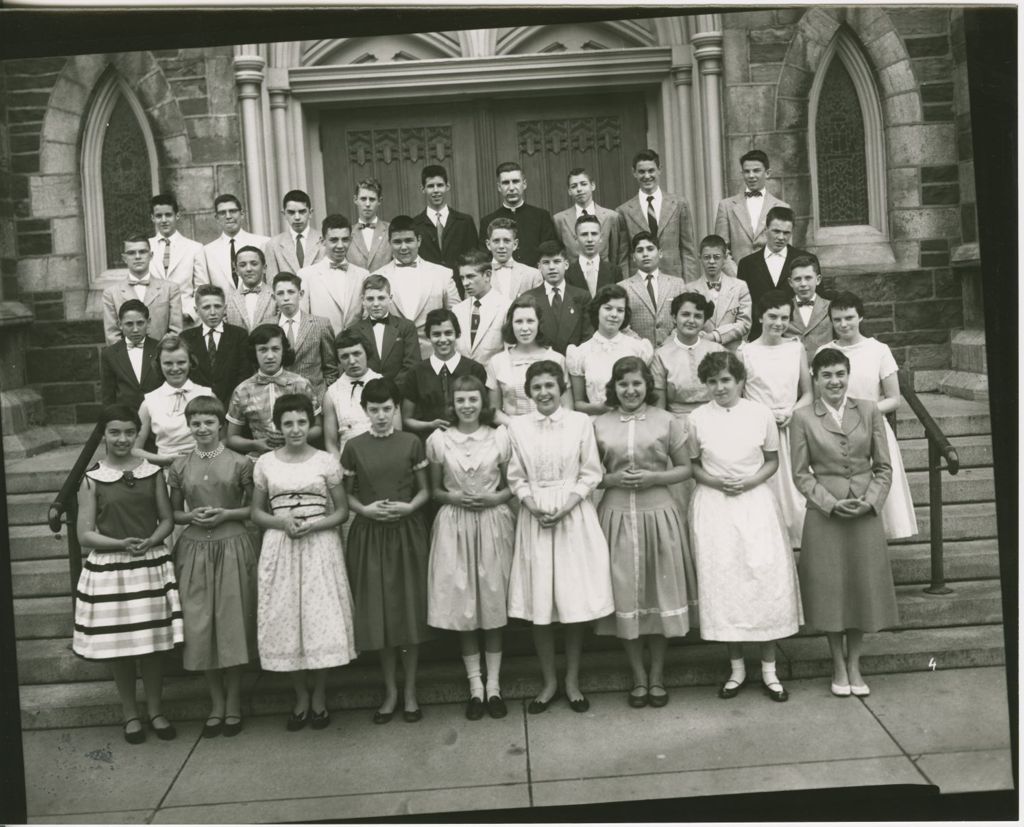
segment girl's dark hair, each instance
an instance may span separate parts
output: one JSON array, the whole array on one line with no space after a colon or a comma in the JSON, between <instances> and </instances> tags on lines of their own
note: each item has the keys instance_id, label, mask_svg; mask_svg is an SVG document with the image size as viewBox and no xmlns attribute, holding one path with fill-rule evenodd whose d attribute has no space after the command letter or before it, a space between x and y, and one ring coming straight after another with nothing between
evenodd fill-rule
<instances>
[{"instance_id":1,"label":"girl's dark hair","mask_svg":"<svg viewBox=\"0 0 1024 827\"><path fill-rule=\"evenodd\" d=\"M226 415L223 403L215 397L206 395L195 397L186 404L184 414L187 423L193 415L212 415L217 417L221 425L224 425L226 421Z\"/></svg>"},{"instance_id":2,"label":"girl's dark hair","mask_svg":"<svg viewBox=\"0 0 1024 827\"><path fill-rule=\"evenodd\" d=\"M725 370L738 382L744 381L746 377L745 367L742 361L730 351L720 351L707 354L698 365L698 380L705 384L709 378Z\"/></svg>"},{"instance_id":3,"label":"girl's dark hair","mask_svg":"<svg viewBox=\"0 0 1024 827\"><path fill-rule=\"evenodd\" d=\"M763 316L767 310L785 306L790 308L791 314L794 312L794 295L778 289L772 289L767 291L759 297L756 310L758 319Z\"/></svg>"},{"instance_id":4,"label":"girl's dark hair","mask_svg":"<svg viewBox=\"0 0 1024 827\"><path fill-rule=\"evenodd\" d=\"M290 412L302 412L306 413L309 425L313 425L315 418L313 402L306 394L295 393L281 395L274 403L272 418L276 427L280 430L283 414Z\"/></svg>"},{"instance_id":5,"label":"girl's dark hair","mask_svg":"<svg viewBox=\"0 0 1024 827\"><path fill-rule=\"evenodd\" d=\"M619 408L620 404L616 391L616 383L628 373L637 372L641 373L645 386L645 393L644 402L649 405L656 404L657 399L653 376L647 364L637 356L627 356L618 359L613 366L611 377L606 385L606 397L605 404L613 408Z\"/></svg>"},{"instance_id":6,"label":"girl's dark hair","mask_svg":"<svg viewBox=\"0 0 1024 827\"><path fill-rule=\"evenodd\" d=\"M450 387L451 398L447 405L451 409L448 417L450 424L454 426L458 424L458 417L454 410L454 394L458 392L479 392L482 401L482 405L479 420L482 425L493 427L494 423L495 411L491 405L490 396L485 385L477 377L470 375L464 375L454 379Z\"/></svg>"},{"instance_id":7,"label":"girl's dark hair","mask_svg":"<svg viewBox=\"0 0 1024 827\"><path fill-rule=\"evenodd\" d=\"M860 317L864 318L865 316L863 301L855 294L851 292L840 292L833 297L830 301L829 313L830 319L833 310L843 310L854 309Z\"/></svg>"},{"instance_id":8,"label":"girl's dark hair","mask_svg":"<svg viewBox=\"0 0 1024 827\"><path fill-rule=\"evenodd\" d=\"M537 333L535 339L536 344L541 347L547 347L549 343L541 328L540 324L542 317L542 308L537 298L528 294L522 294L511 304L506 314L505 322L502 326L502 339L506 344L513 345L517 343L512 322L515 311L519 309L532 309L537 319Z\"/></svg>"},{"instance_id":9,"label":"girl's dark hair","mask_svg":"<svg viewBox=\"0 0 1024 827\"><path fill-rule=\"evenodd\" d=\"M613 300L620 299L625 300L624 317L620 330L629 327L631 320L631 311L628 296L624 288L618 284L612 284L601 287L587 306L588 319L593 330L597 331L599 308Z\"/></svg>"},{"instance_id":10,"label":"girl's dark hair","mask_svg":"<svg viewBox=\"0 0 1024 827\"><path fill-rule=\"evenodd\" d=\"M456 338L461 337L461 328L457 318L454 312L446 308L435 308L427 313L424 324L424 332L429 340L431 329L435 326L442 325L446 322L450 322L453 326Z\"/></svg>"},{"instance_id":11,"label":"girl's dark hair","mask_svg":"<svg viewBox=\"0 0 1024 827\"><path fill-rule=\"evenodd\" d=\"M383 378L373 379L366 383L361 394L361 407L366 410L368 403L381 404L391 400L398 408L401 404L401 395L399 389L395 383L389 379Z\"/></svg>"},{"instance_id":12,"label":"girl's dark hair","mask_svg":"<svg viewBox=\"0 0 1024 827\"><path fill-rule=\"evenodd\" d=\"M673 319L677 316L681 308L684 303L691 303L700 311L704 314L705 321L709 319L714 315L714 303L702 294L695 291L690 291L681 293L674 297L670 305L670 312Z\"/></svg>"},{"instance_id":13,"label":"girl's dark hair","mask_svg":"<svg viewBox=\"0 0 1024 827\"><path fill-rule=\"evenodd\" d=\"M267 344L271 339L276 338L280 339L282 344L282 367L289 367L294 363L295 355L290 342L283 330L279 325L272 323L265 323L257 326L250 332L248 342L250 349L250 357L253 363L258 367L258 361L256 355L256 346Z\"/></svg>"},{"instance_id":14,"label":"girl's dark hair","mask_svg":"<svg viewBox=\"0 0 1024 827\"><path fill-rule=\"evenodd\" d=\"M104 429L111 421L128 421L133 422L137 430L141 428L141 421L137 410L128 405L119 403L103 406L100 414L99 421Z\"/></svg>"},{"instance_id":15,"label":"girl's dark hair","mask_svg":"<svg viewBox=\"0 0 1024 827\"><path fill-rule=\"evenodd\" d=\"M566 381L561 367L554 360L541 360L531 364L527 369L524 385L524 391L527 397L531 397L529 390L532 379L539 375L546 374L553 375L556 379L560 390L560 394L564 394L567 388Z\"/></svg>"},{"instance_id":16,"label":"girl's dark hair","mask_svg":"<svg viewBox=\"0 0 1024 827\"><path fill-rule=\"evenodd\" d=\"M849 373L850 367L850 361L846 354L841 350L835 347L825 347L812 358L811 369L812 376L816 378L822 368L831 367L835 365L844 365Z\"/></svg>"}]
</instances>

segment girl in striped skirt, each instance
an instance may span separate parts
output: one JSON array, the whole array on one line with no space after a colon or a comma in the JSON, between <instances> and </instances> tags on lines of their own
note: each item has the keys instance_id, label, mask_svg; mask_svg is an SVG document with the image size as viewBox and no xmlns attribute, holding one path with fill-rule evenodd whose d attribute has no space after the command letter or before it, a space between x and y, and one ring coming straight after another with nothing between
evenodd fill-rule
<instances>
[{"instance_id":1,"label":"girl in striped skirt","mask_svg":"<svg viewBox=\"0 0 1024 827\"><path fill-rule=\"evenodd\" d=\"M83 567L76 592L73 651L86 659L109 661L123 709L125 741L136 745L146 739L136 702L136 657L143 680L149 726L161 740L172 740L177 732L161 711L162 653L183 642L182 612L171 557L163 543L172 531L173 515L160 468L132 455L132 448L141 423L138 414L126 405L110 405L102 411L106 457L88 470L79 490L78 534L82 547L92 549Z\"/></svg>"}]
</instances>

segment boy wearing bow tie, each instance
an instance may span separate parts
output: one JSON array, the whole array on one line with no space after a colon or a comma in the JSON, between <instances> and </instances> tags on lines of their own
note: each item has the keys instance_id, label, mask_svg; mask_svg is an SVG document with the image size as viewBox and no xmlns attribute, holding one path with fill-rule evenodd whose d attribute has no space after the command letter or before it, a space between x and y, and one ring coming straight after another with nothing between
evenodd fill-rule
<instances>
[{"instance_id":1,"label":"boy wearing bow tie","mask_svg":"<svg viewBox=\"0 0 1024 827\"><path fill-rule=\"evenodd\" d=\"M516 222L512 219L500 217L494 219L487 225L485 245L492 255L492 287L502 293L508 300L513 301L526 291L540 286L543 282L539 270L514 259L513 255L518 247L518 230Z\"/></svg>"},{"instance_id":2,"label":"boy wearing bow tie","mask_svg":"<svg viewBox=\"0 0 1024 827\"><path fill-rule=\"evenodd\" d=\"M321 223L323 259L297 272L306 287L303 308L308 312L315 307L317 313L328 320L335 334L340 333L359 320L361 313L361 287L369 272L347 260L352 238L352 227L347 217L339 214L330 214Z\"/></svg>"},{"instance_id":3,"label":"boy wearing bow tie","mask_svg":"<svg viewBox=\"0 0 1024 827\"><path fill-rule=\"evenodd\" d=\"M250 331L261 324L275 321L278 316L271 289L265 282L265 255L260 247L250 246L242 246L235 254L235 273L238 280L238 286L224 289L226 308L226 319L228 323Z\"/></svg>"},{"instance_id":4,"label":"boy wearing bow tie","mask_svg":"<svg viewBox=\"0 0 1024 827\"><path fill-rule=\"evenodd\" d=\"M118 321L120 336L117 342L103 349L100 356L101 384L101 401L103 405L118 403L125 404L135 410L140 407L145 394L159 387L165 381L155 361L160 343L147 335L150 319L148 306L136 298L130 298L118 307Z\"/></svg>"},{"instance_id":5,"label":"boy wearing bow tie","mask_svg":"<svg viewBox=\"0 0 1024 827\"><path fill-rule=\"evenodd\" d=\"M356 186L353 201L357 210L357 220L353 228L352 242L348 252L348 258L354 264L372 273L376 272L391 259L391 251L388 241L389 223L379 218L379 212L382 202L382 185L377 179L368 178L359 181Z\"/></svg>"},{"instance_id":6,"label":"boy wearing bow tie","mask_svg":"<svg viewBox=\"0 0 1024 827\"><path fill-rule=\"evenodd\" d=\"M735 276L738 261L766 243L766 218L771 208L790 206L768 191L767 182L771 175L769 159L766 153L759 149L754 149L741 156L740 162L744 191L719 202L715 222L715 234L725 239L732 256L725 261L724 272L730 276Z\"/></svg>"},{"instance_id":7,"label":"boy wearing bow tie","mask_svg":"<svg viewBox=\"0 0 1024 827\"><path fill-rule=\"evenodd\" d=\"M820 264L816 256L808 253L794 257L788 278L788 282L795 295L794 306L795 310L786 333L802 340L810 362L819 348L833 339L833 331L829 315L830 302L817 293L821 281Z\"/></svg>"},{"instance_id":8,"label":"boy wearing bow tie","mask_svg":"<svg viewBox=\"0 0 1024 827\"><path fill-rule=\"evenodd\" d=\"M383 275L375 274L365 279L362 286L362 306L363 318L346 330L344 334L357 336L363 342L369 368L394 382L400 387L411 370L419 363L421 354L416 325L391 311L392 297L389 281Z\"/></svg>"},{"instance_id":9,"label":"boy wearing bow tie","mask_svg":"<svg viewBox=\"0 0 1024 827\"><path fill-rule=\"evenodd\" d=\"M704 275L700 278L686 284L686 290L699 293L713 303L714 314L705 321L705 326L700 335L722 345L728 350L735 351L748 333L752 322L752 304L749 289L744 282L723 272L727 257L726 241L718 235L709 235L700 241L700 256Z\"/></svg>"},{"instance_id":10,"label":"boy wearing bow tie","mask_svg":"<svg viewBox=\"0 0 1024 827\"><path fill-rule=\"evenodd\" d=\"M103 318L106 341L108 345L116 344L122 337L118 314L118 310L124 302L133 299L141 301L149 310L149 334L158 340L169 331L180 332L183 326L183 318L180 289L172 282L151 276L150 267L153 255L148 235L136 235L124 240L122 258L128 270L127 278L105 289L102 296Z\"/></svg>"}]
</instances>

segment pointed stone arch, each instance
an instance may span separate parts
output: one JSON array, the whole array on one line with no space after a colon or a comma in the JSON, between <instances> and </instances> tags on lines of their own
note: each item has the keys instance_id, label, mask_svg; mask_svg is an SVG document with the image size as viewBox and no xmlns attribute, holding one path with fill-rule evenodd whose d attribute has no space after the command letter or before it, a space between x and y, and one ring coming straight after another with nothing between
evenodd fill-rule
<instances>
[{"instance_id":1,"label":"pointed stone arch","mask_svg":"<svg viewBox=\"0 0 1024 827\"><path fill-rule=\"evenodd\" d=\"M600 41L600 33L604 32L616 41L612 48L624 48L654 46L659 45L657 35L653 28L646 26L639 22L625 20L575 24L567 28L579 33L579 39ZM561 36L556 33L564 27L553 26L520 26L501 32L496 42L496 54L501 55L533 53L542 52L549 44L544 36L549 33L552 40L562 40ZM597 33L597 37L592 37L590 33Z\"/></svg>"}]
</instances>

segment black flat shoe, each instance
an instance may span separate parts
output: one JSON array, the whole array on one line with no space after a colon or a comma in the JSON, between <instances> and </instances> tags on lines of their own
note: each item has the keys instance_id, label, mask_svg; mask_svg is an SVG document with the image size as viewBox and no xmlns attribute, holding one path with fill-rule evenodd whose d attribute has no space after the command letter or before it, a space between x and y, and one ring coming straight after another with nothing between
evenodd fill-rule
<instances>
[{"instance_id":1,"label":"black flat shoe","mask_svg":"<svg viewBox=\"0 0 1024 827\"><path fill-rule=\"evenodd\" d=\"M781 683L778 683L780 690L774 690L762 681L762 687L765 693L770 697L772 701L779 702L784 702L788 700L789 695Z\"/></svg>"},{"instance_id":2,"label":"black flat shoe","mask_svg":"<svg viewBox=\"0 0 1024 827\"><path fill-rule=\"evenodd\" d=\"M374 724L381 725L388 723L393 719L394 711L384 713L378 710L374 712L372 720Z\"/></svg>"},{"instance_id":3,"label":"black flat shoe","mask_svg":"<svg viewBox=\"0 0 1024 827\"><path fill-rule=\"evenodd\" d=\"M643 684L636 684L628 695L628 703L631 708L642 708L648 705L649 697L648 687ZM644 690L642 694L634 694L639 688Z\"/></svg>"},{"instance_id":4,"label":"black flat shoe","mask_svg":"<svg viewBox=\"0 0 1024 827\"><path fill-rule=\"evenodd\" d=\"M488 713L492 719L499 719L507 716L507 708L503 699L497 695L492 695L487 700L486 704Z\"/></svg>"},{"instance_id":5,"label":"black flat shoe","mask_svg":"<svg viewBox=\"0 0 1024 827\"><path fill-rule=\"evenodd\" d=\"M466 718L471 721L476 721L483 718L485 711L485 705L482 699L475 697L471 697L467 704L465 712Z\"/></svg>"},{"instance_id":6,"label":"black flat shoe","mask_svg":"<svg viewBox=\"0 0 1024 827\"><path fill-rule=\"evenodd\" d=\"M222 732L225 737L233 737L239 734L242 730L242 719L238 716L226 716Z\"/></svg>"},{"instance_id":7,"label":"black flat shoe","mask_svg":"<svg viewBox=\"0 0 1024 827\"><path fill-rule=\"evenodd\" d=\"M402 716L404 721L408 723L415 723L420 721L423 716L422 710L418 708L414 710L403 710Z\"/></svg>"},{"instance_id":8,"label":"black flat shoe","mask_svg":"<svg viewBox=\"0 0 1024 827\"><path fill-rule=\"evenodd\" d=\"M124 722L123 727L123 736L125 741L130 744L137 745L145 742L146 736L141 719L136 716ZM126 727L133 722L140 722L140 727L137 731L129 732Z\"/></svg>"},{"instance_id":9,"label":"black flat shoe","mask_svg":"<svg viewBox=\"0 0 1024 827\"><path fill-rule=\"evenodd\" d=\"M577 713L584 713L588 711L590 707L589 700L585 697L575 700L569 700L569 705L572 710Z\"/></svg>"},{"instance_id":10,"label":"black flat shoe","mask_svg":"<svg viewBox=\"0 0 1024 827\"><path fill-rule=\"evenodd\" d=\"M216 737L222 733L224 729L224 719L218 717L212 716L205 720L201 735L205 739Z\"/></svg>"},{"instance_id":11,"label":"black flat shoe","mask_svg":"<svg viewBox=\"0 0 1024 827\"><path fill-rule=\"evenodd\" d=\"M327 728L330 723L330 714L326 708L319 713L310 711L310 725L312 729L319 730Z\"/></svg>"},{"instance_id":12,"label":"black flat shoe","mask_svg":"<svg viewBox=\"0 0 1024 827\"><path fill-rule=\"evenodd\" d=\"M552 696L546 701L542 701L536 698L530 701L527 708L528 714L539 714L547 711L550 705L560 697L560 692L556 690Z\"/></svg>"},{"instance_id":13,"label":"black flat shoe","mask_svg":"<svg viewBox=\"0 0 1024 827\"><path fill-rule=\"evenodd\" d=\"M665 690L664 686L660 684L652 684L650 688L653 689L656 687L662 690L662 694L654 694L653 692L649 692L648 697L648 704L652 707L658 708L663 707L668 703L668 694Z\"/></svg>"},{"instance_id":14,"label":"black flat shoe","mask_svg":"<svg viewBox=\"0 0 1024 827\"><path fill-rule=\"evenodd\" d=\"M738 683L732 679L729 679L723 684L718 693L719 698L724 699L731 699L737 696L746 683L746 679L742 682ZM733 683L733 687L729 685Z\"/></svg>"},{"instance_id":15,"label":"black flat shoe","mask_svg":"<svg viewBox=\"0 0 1024 827\"><path fill-rule=\"evenodd\" d=\"M286 730L290 732L296 732L302 730L309 723L310 714L309 710L305 710L301 713L292 712L286 722Z\"/></svg>"},{"instance_id":16,"label":"black flat shoe","mask_svg":"<svg viewBox=\"0 0 1024 827\"><path fill-rule=\"evenodd\" d=\"M159 740L167 741L174 740L177 734L175 726L168 721L162 713L154 716L149 719L149 724ZM162 717L166 723L167 721L167 726L159 728L153 722Z\"/></svg>"}]
</instances>

